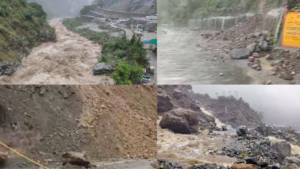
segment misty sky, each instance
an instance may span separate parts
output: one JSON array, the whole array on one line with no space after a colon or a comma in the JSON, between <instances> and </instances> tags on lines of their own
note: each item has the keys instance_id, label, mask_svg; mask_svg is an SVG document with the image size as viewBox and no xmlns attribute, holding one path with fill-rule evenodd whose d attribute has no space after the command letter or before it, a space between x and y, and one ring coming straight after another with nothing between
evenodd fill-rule
<instances>
[{"instance_id":1,"label":"misty sky","mask_svg":"<svg viewBox=\"0 0 300 169\"><path fill-rule=\"evenodd\" d=\"M264 116L265 116L263 121L268 124L274 124L288 122L300 122L300 86L284 85L277 86L275 85L268 86L258 85L244 85L246 86L238 85L240 86L234 85L212 85L208 86L202 85L193 85L193 91L197 93L208 93L210 96L215 98L218 91L220 97L225 90L227 93L231 91L232 96L234 91L238 91L238 96L243 98L247 102L249 103L251 107L255 110L264 112Z\"/></svg>"}]
</instances>

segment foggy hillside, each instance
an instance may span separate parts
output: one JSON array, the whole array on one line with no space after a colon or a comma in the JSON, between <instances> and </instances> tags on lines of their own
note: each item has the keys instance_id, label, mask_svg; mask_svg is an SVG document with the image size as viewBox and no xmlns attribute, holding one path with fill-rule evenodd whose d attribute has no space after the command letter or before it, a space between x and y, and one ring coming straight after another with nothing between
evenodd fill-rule
<instances>
[{"instance_id":1,"label":"foggy hillside","mask_svg":"<svg viewBox=\"0 0 300 169\"><path fill-rule=\"evenodd\" d=\"M43 6L44 9L50 18L55 17L66 17L75 16L79 14L79 12L83 7L83 6L91 4L91 0L50 0L52 1L46 0L28 0L28 2L36 2Z\"/></svg>"},{"instance_id":2,"label":"foggy hillside","mask_svg":"<svg viewBox=\"0 0 300 169\"><path fill-rule=\"evenodd\" d=\"M238 92L238 97L242 97L246 102L248 102L253 109L259 112L263 112L264 116L262 121L268 124L273 124L291 122L295 122L299 121L300 117L299 109L300 109L299 101L300 99L300 88L296 86L234 86L236 85L230 86L199 86L193 85L193 92L204 94L206 93L210 95L212 98L216 98L216 92L221 96L223 92L226 92L226 97L231 90L231 95L236 96L235 91Z\"/></svg>"},{"instance_id":3,"label":"foggy hillside","mask_svg":"<svg viewBox=\"0 0 300 169\"><path fill-rule=\"evenodd\" d=\"M104 8L116 11L122 11L133 12L155 14L157 13L157 0L96 0L95 2L97 3Z\"/></svg>"}]
</instances>

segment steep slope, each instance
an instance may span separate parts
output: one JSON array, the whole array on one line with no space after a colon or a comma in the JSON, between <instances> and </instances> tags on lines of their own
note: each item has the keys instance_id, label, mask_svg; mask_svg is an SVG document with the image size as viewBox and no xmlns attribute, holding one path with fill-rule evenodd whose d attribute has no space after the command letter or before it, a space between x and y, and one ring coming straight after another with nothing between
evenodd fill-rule
<instances>
[{"instance_id":1,"label":"steep slope","mask_svg":"<svg viewBox=\"0 0 300 169\"><path fill-rule=\"evenodd\" d=\"M41 6L35 3L30 3L28 4L26 0L2 0L0 3L0 75L11 75L19 64L23 57L27 56L31 51L33 47L37 46L43 42L56 41L55 30L50 27L46 20L47 14L43 10Z\"/></svg>"},{"instance_id":2,"label":"steep slope","mask_svg":"<svg viewBox=\"0 0 300 169\"><path fill-rule=\"evenodd\" d=\"M215 118L201 111L200 107L198 103L195 99L193 99L189 92L192 88L192 86L188 85L159 85L157 91L157 111L158 115L163 115L167 112L172 110L176 110L176 108L181 108L182 112L184 112L184 109L191 110L194 112L196 112L199 123L201 123L201 126L205 128L206 126L210 125L214 126L216 125L215 120Z\"/></svg>"},{"instance_id":3,"label":"steep slope","mask_svg":"<svg viewBox=\"0 0 300 169\"><path fill-rule=\"evenodd\" d=\"M49 14L47 15L51 18L56 17L61 17L74 16L78 15L80 10L86 5L88 5L90 4L89 0L28 0L28 2L36 2L43 6L44 10Z\"/></svg>"},{"instance_id":4,"label":"steep slope","mask_svg":"<svg viewBox=\"0 0 300 169\"><path fill-rule=\"evenodd\" d=\"M50 167L62 166L61 155L66 152L72 151L81 152L85 151L92 162L98 162L102 159L113 158L126 158L130 157L143 158L156 157L156 86L0 86L0 129L1 141L29 157ZM32 165L1 146L0 147L0 152L8 152L9 159L5 169L28 168L35 168Z\"/></svg>"},{"instance_id":5,"label":"steep slope","mask_svg":"<svg viewBox=\"0 0 300 169\"><path fill-rule=\"evenodd\" d=\"M241 125L245 125L249 127L256 127L260 126L262 122L261 122L259 117L257 113L250 107L248 103L245 102L241 99L238 100L232 97L221 97L218 99L212 99L207 95L203 95L194 93L192 94L195 99L200 102L201 106L202 106L207 110L208 110L217 118L223 123L229 125L230 125L235 128Z\"/></svg>"},{"instance_id":6,"label":"steep slope","mask_svg":"<svg viewBox=\"0 0 300 169\"><path fill-rule=\"evenodd\" d=\"M116 11L121 11L132 12L143 13L156 14L157 12L157 0L96 0L96 4L97 3L104 8Z\"/></svg>"}]
</instances>

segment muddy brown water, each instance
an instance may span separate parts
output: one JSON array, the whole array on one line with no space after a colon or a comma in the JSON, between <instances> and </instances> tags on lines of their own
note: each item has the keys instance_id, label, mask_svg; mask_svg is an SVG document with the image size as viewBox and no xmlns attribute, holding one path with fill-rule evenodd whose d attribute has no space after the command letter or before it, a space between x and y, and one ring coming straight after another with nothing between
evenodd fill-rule
<instances>
[{"instance_id":1,"label":"muddy brown water","mask_svg":"<svg viewBox=\"0 0 300 169\"><path fill-rule=\"evenodd\" d=\"M225 166L229 166L238 159L225 156L211 155L207 152L214 151L221 151L223 147L232 147L239 150L242 146L229 136L236 135L236 131L228 126L229 130L225 132L223 131L214 131L214 133L221 134L222 136L213 137L209 136L207 130L202 131L198 130L200 134L181 134L175 133L167 129L163 129L158 125L162 117L160 116L157 122L157 149L157 159L166 159L172 161L177 162L185 168L189 167L189 166L194 164L215 163ZM300 147L295 145L291 144L292 150L294 152L300 153ZM283 141L273 137L269 137L271 142L276 142ZM216 118L217 126L225 125ZM206 114L211 115L210 112L202 108ZM225 134L230 137L224 137Z\"/></svg>"},{"instance_id":2,"label":"muddy brown water","mask_svg":"<svg viewBox=\"0 0 300 169\"><path fill-rule=\"evenodd\" d=\"M212 137L208 135L208 131L200 131L199 130L200 134L180 134L174 133L167 129L160 128L159 124L161 116L157 122L157 139L158 137L157 146L158 147L157 154L157 159L165 159L177 162L181 165L185 167L195 164L212 163L217 163L226 166L232 164L237 158L232 158L225 156L211 155L207 152L212 151L220 151L224 147L231 145L233 143L232 139L228 138L223 139L222 137ZM229 135L236 134L230 131L225 133ZM223 132L218 132L221 134L226 134ZM220 125L223 123L219 123Z\"/></svg>"},{"instance_id":3,"label":"muddy brown water","mask_svg":"<svg viewBox=\"0 0 300 169\"><path fill-rule=\"evenodd\" d=\"M98 62L98 58L88 58L88 56L96 56L101 57L101 46L93 43L87 39L66 29L62 24L60 19L54 19L50 21L50 25L56 29L57 39L57 43L46 43L34 48L29 56L25 57L22 61L22 66L10 77L4 76L0 77L0 84L113 84L113 80L108 76L94 76L92 72L94 65Z\"/></svg>"}]
</instances>

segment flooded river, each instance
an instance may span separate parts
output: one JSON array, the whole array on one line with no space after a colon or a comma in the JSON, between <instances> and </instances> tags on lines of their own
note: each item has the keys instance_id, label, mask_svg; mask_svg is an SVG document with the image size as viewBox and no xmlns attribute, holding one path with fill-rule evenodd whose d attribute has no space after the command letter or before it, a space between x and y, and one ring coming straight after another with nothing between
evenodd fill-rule
<instances>
[{"instance_id":1,"label":"flooded river","mask_svg":"<svg viewBox=\"0 0 300 169\"><path fill-rule=\"evenodd\" d=\"M217 152L221 151L223 147L230 147L238 150L243 151L243 147L241 142L237 142L230 136L236 136L236 130L228 126L230 130L224 131L214 131L217 136L208 135L208 131L206 130L203 131L199 130L199 134L181 134L175 133L167 129L162 129L159 125L161 118L160 116L158 121L157 119L157 157L159 159L165 159L170 161L177 162L185 168L189 167L189 166L194 164L215 163L225 166L229 166L235 162L236 162L237 158L231 158L227 156L213 155L208 152ZM291 144L292 152L300 153L300 147L295 145ZM275 142L282 141L273 137L268 137L271 142ZM225 125L216 118L216 123L218 127ZM205 109L201 108L201 110L207 114L211 115L211 113Z\"/></svg>"},{"instance_id":2,"label":"flooded river","mask_svg":"<svg viewBox=\"0 0 300 169\"><path fill-rule=\"evenodd\" d=\"M26 57L22 60L22 66L10 77L0 77L0 83L5 84L109 84L113 84L113 80L107 76L95 76L91 73L94 66L98 61L97 56L101 56L101 46L97 44L93 44L92 42L85 38L68 30L64 27L59 19L50 20L50 25L56 29L57 39L57 43L45 43L33 49L30 55Z\"/></svg>"}]
</instances>

